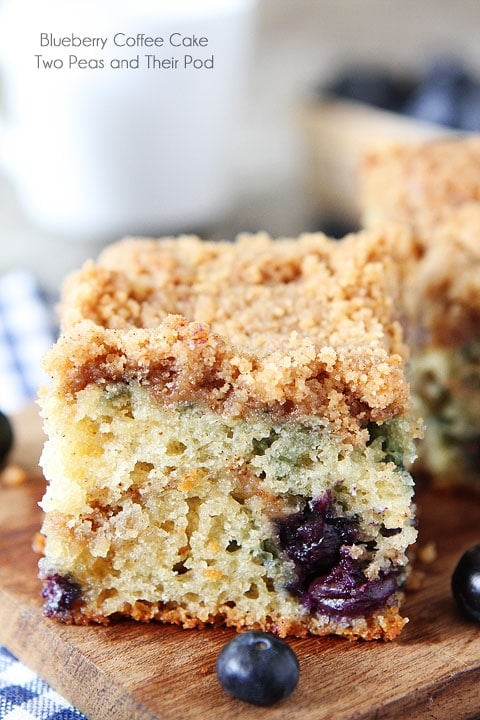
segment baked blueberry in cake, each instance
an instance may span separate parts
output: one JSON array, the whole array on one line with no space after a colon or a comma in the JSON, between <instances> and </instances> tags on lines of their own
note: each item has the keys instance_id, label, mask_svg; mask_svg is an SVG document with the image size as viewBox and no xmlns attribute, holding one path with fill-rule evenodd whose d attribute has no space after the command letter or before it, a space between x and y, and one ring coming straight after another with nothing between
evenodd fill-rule
<instances>
[{"instance_id":1,"label":"baked blueberry in cake","mask_svg":"<svg viewBox=\"0 0 480 720\"><path fill-rule=\"evenodd\" d=\"M401 257L398 246L392 246L390 252L397 262L402 275L404 324L411 351L409 376L416 410L425 419L425 430L416 467L427 472L438 485L466 485L480 489L480 244L480 139L477 135L465 138L426 142L420 145L398 146L375 150L365 161L361 175L363 213L366 224L375 227L394 219L412 228L415 238Z\"/></svg>"},{"instance_id":2,"label":"baked blueberry in cake","mask_svg":"<svg viewBox=\"0 0 480 720\"><path fill-rule=\"evenodd\" d=\"M45 361L52 382L41 391L41 406L48 438L41 461L48 484L43 502L45 550L40 566L46 614L68 623L106 622L117 616L176 623L188 628L214 623L275 632L278 636L334 633L350 637L394 639L406 623L399 610L408 569L407 549L415 540L412 478L404 465L412 460L417 423L413 418L405 369L406 351L396 313L397 270L384 248L404 231L367 232L336 242L318 234L274 241L264 234L240 236L236 242L206 242L190 236L176 239L127 239L106 249L96 263L90 261L65 284L61 308L62 334Z\"/></svg>"}]
</instances>

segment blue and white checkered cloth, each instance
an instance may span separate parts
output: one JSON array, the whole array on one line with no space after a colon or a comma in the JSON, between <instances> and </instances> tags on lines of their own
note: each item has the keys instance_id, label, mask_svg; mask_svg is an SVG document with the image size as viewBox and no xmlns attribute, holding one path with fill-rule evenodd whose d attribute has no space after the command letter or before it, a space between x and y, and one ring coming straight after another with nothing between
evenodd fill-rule
<instances>
[{"instance_id":1,"label":"blue and white checkered cloth","mask_svg":"<svg viewBox=\"0 0 480 720\"><path fill-rule=\"evenodd\" d=\"M14 413L36 397L38 387L45 379L41 366L41 358L54 341L55 333L52 306L45 298L32 274L24 270L14 269L0 276L0 410L6 413Z\"/></svg>"},{"instance_id":2,"label":"blue and white checkered cloth","mask_svg":"<svg viewBox=\"0 0 480 720\"><path fill-rule=\"evenodd\" d=\"M9 720L86 720L84 715L72 707L33 672L15 658L8 650L0 647L0 719Z\"/></svg>"},{"instance_id":3,"label":"blue and white checkered cloth","mask_svg":"<svg viewBox=\"0 0 480 720\"><path fill-rule=\"evenodd\" d=\"M56 333L54 320L53 303L48 301L38 286L35 277L29 272L19 269L0 274L0 410L7 414L19 411L36 397L38 386L46 380L41 367L41 359L54 341ZM0 646L0 720L86 720L84 716L59 695L35 673L14 657L7 649Z\"/></svg>"}]
</instances>

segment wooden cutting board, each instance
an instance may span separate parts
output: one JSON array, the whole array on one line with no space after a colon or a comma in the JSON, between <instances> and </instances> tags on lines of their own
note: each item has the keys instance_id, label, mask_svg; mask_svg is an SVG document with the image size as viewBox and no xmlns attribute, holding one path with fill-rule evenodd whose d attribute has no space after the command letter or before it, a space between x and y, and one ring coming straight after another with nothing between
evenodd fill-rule
<instances>
[{"instance_id":1,"label":"wooden cutting board","mask_svg":"<svg viewBox=\"0 0 480 720\"><path fill-rule=\"evenodd\" d=\"M158 624L142 625L127 621L104 627L68 627L43 617L36 574L36 558L31 549L32 538L40 524L40 512L36 504L44 489L37 479L17 488L0 488L0 641L92 720L337 720L408 719L463 720L480 718L480 627L459 617L450 595L450 575L462 551L480 541L480 498L424 493L419 497L421 535L420 546L435 538L439 557L424 568L425 578L422 588L410 594L404 610L411 620L395 642L352 642L339 638L292 640L291 644L299 656L301 672L298 688L285 702L271 708L259 708L228 698L216 680L215 663L219 650L234 633L220 629L186 631Z\"/></svg>"}]
</instances>

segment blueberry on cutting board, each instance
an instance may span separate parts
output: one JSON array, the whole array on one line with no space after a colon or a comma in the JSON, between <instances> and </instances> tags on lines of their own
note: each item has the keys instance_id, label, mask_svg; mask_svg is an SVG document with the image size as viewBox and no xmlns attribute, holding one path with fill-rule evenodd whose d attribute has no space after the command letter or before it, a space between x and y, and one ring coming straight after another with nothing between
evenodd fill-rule
<instances>
[{"instance_id":1,"label":"blueberry on cutting board","mask_svg":"<svg viewBox=\"0 0 480 720\"><path fill-rule=\"evenodd\" d=\"M13 444L13 432L11 424L6 415L0 411L0 467L5 462Z\"/></svg>"},{"instance_id":2,"label":"blueberry on cutting board","mask_svg":"<svg viewBox=\"0 0 480 720\"><path fill-rule=\"evenodd\" d=\"M461 611L468 617L476 622L480 622L480 544L471 548L464 553L457 565L452 576L451 586L453 595L456 602Z\"/></svg>"},{"instance_id":3,"label":"blueberry on cutting board","mask_svg":"<svg viewBox=\"0 0 480 720\"><path fill-rule=\"evenodd\" d=\"M287 643L272 634L258 631L248 631L236 636L224 646L217 659L217 676L224 690L233 697L249 703L261 706L269 706L289 696L297 685L299 674L299 664L295 653Z\"/></svg>"}]
</instances>

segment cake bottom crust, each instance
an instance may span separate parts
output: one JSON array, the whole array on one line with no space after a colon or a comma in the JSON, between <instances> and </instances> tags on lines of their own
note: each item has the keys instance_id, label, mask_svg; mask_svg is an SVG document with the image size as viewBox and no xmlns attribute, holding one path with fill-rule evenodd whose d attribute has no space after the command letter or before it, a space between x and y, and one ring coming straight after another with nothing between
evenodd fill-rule
<instances>
[{"instance_id":1,"label":"cake bottom crust","mask_svg":"<svg viewBox=\"0 0 480 720\"><path fill-rule=\"evenodd\" d=\"M296 621L279 617L275 618L267 617L262 621L248 622L245 617L227 606L214 613L208 613L206 619L201 619L174 603L152 603L139 600L132 605L127 604L117 613L108 617L89 612L87 608L74 608L62 619L66 624L77 625L88 625L95 624L108 625L123 618L129 618L142 623L159 622L177 625L185 629L203 629L208 626L219 627L223 626L234 628L238 631L255 630L270 632L282 638L289 637L305 638L311 635L324 636L335 634L353 640L393 640L398 636L409 620L399 614L399 606L404 598L403 593L397 593L399 605L392 605L376 615L351 621L335 621L330 618L311 618L306 621Z\"/></svg>"}]
</instances>

